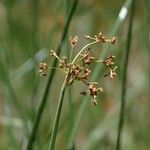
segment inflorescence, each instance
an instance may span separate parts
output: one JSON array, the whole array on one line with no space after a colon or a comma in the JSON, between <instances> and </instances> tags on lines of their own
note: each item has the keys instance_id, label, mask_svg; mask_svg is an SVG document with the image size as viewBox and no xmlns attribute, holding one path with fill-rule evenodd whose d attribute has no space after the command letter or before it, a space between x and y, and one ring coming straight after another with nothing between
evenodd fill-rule
<instances>
[{"instance_id":1,"label":"inflorescence","mask_svg":"<svg viewBox=\"0 0 150 150\"><path fill-rule=\"evenodd\" d=\"M91 82L90 80L90 76L92 73L92 72L89 67L90 67L91 64L96 63L100 63L104 64L107 70L107 74L104 75L104 77L109 77L110 79L114 79L117 75L116 71L117 67L116 65L115 67L115 57L116 56L112 55L108 57L103 60L97 60L95 56L93 54L93 50L92 50L88 47L90 44L88 46L88 44L84 46L74 58L72 61L64 55L61 59L54 50L50 50L50 55L59 61L59 65L58 68L59 68L65 73L66 77L66 84L67 86L71 86L75 81L79 81L86 85L87 86L87 90L85 91L83 91L79 94L85 95L89 94L92 98L91 102L95 105L97 104L97 96L103 92L104 91L102 87L96 82ZM87 36L83 36L87 39L92 41L91 44L91 45L97 43L110 43L114 45L117 43L116 37L109 38L111 39L105 37L102 33L98 33L100 34L94 36L94 37ZM41 76L47 76L48 66L45 62L39 64L40 69L39 71ZM78 42L78 37L76 36L70 38L70 42L72 49L72 51Z\"/></svg>"}]
</instances>

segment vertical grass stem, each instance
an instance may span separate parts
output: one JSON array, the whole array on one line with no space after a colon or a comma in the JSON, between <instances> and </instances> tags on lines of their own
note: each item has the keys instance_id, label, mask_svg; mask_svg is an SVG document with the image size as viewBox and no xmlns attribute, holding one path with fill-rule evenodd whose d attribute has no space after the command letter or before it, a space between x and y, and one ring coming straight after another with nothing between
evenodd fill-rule
<instances>
[{"instance_id":1,"label":"vertical grass stem","mask_svg":"<svg viewBox=\"0 0 150 150\"><path fill-rule=\"evenodd\" d=\"M127 36L126 50L125 59L123 66L124 66L123 71L122 87L121 96L121 102L120 115L119 120L118 133L117 137L116 150L120 150L121 148L121 138L123 126L125 114L125 108L126 96L127 86L126 88L127 82L127 75L128 63L130 52L131 45L132 35L133 18L134 14L134 6L135 0L133 0L131 6L131 12L129 20L129 24Z\"/></svg>"},{"instance_id":2,"label":"vertical grass stem","mask_svg":"<svg viewBox=\"0 0 150 150\"><path fill-rule=\"evenodd\" d=\"M65 91L67 87L66 82L66 77L65 79L60 92L59 100L57 109L54 123L52 131L52 133L50 141L49 150L54 150L56 138L58 130L59 123L61 114L62 107L65 93Z\"/></svg>"}]
</instances>

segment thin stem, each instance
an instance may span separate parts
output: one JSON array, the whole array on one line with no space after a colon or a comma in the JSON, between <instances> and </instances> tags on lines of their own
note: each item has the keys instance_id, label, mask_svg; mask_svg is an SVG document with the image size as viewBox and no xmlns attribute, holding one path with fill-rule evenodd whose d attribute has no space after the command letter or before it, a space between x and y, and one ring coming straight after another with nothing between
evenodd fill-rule
<instances>
[{"instance_id":1,"label":"thin stem","mask_svg":"<svg viewBox=\"0 0 150 150\"><path fill-rule=\"evenodd\" d=\"M72 64L74 64L76 60L83 51L88 47L98 42L99 41L96 41L89 43L83 47L75 57L72 62Z\"/></svg>"},{"instance_id":2,"label":"thin stem","mask_svg":"<svg viewBox=\"0 0 150 150\"><path fill-rule=\"evenodd\" d=\"M118 133L116 146L116 150L120 150L121 148L121 138L123 126L125 114L125 109L126 95L127 87L126 89L127 81L127 75L128 63L130 52L131 45L132 33L133 18L134 14L134 0L133 0L131 6L131 12L129 21L129 25L128 29L127 38L126 50L125 61L123 67L124 65L123 72L123 76L122 87L121 98L121 102L120 117L118 129Z\"/></svg>"},{"instance_id":3,"label":"thin stem","mask_svg":"<svg viewBox=\"0 0 150 150\"><path fill-rule=\"evenodd\" d=\"M73 110L74 109L72 99L72 86L70 86L68 90L69 104L69 111L70 125L70 129L72 129L74 117Z\"/></svg>"},{"instance_id":4,"label":"thin stem","mask_svg":"<svg viewBox=\"0 0 150 150\"><path fill-rule=\"evenodd\" d=\"M58 127L60 119L62 107L65 93L66 87L67 89L66 81L66 77L65 79L61 89L60 94L59 100L56 113L55 119L52 131L52 135L51 136L49 150L54 150L56 138L58 130Z\"/></svg>"},{"instance_id":5,"label":"thin stem","mask_svg":"<svg viewBox=\"0 0 150 150\"><path fill-rule=\"evenodd\" d=\"M71 129L72 129L74 117L73 114L73 108L72 95L72 91L71 93L72 89L72 86L69 86L68 89L68 99L69 105L68 106L69 110L68 115L69 113L69 123L68 132L69 134ZM70 44L70 41L67 33L67 42L66 46L67 52L67 56L69 59L69 63L71 63L74 50L74 46L73 48ZM70 6L72 3L70 0L65 0L65 5L66 3L65 7L66 5L66 16L67 18L68 14ZM71 52L68 50L71 49Z\"/></svg>"},{"instance_id":6,"label":"thin stem","mask_svg":"<svg viewBox=\"0 0 150 150\"><path fill-rule=\"evenodd\" d=\"M45 90L41 101L34 120L32 129L29 139L27 146L27 150L32 150L32 145L35 139L36 132L39 126L42 114L43 114L44 107L46 103L48 97L50 86L51 88L51 84L56 70L52 70L52 71L49 75ZM60 43L57 48L57 53L59 56L60 52L60 51L65 40L68 30L70 23L76 8L77 4L77 1L79 0L74 0L73 4L72 5L71 10L65 23L64 29L63 32ZM57 64L57 60L55 60L52 65L52 67L55 67Z\"/></svg>"}]
</instances>

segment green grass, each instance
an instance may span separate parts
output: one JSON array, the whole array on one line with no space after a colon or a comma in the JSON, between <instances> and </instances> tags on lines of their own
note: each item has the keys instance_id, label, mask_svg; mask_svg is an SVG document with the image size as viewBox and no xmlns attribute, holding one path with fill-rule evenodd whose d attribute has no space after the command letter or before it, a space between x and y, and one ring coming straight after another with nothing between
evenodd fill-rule
<instances>
[{"instance_id":1,"label":"green grass","mask_svg":"<svg viewBox=\"0 0 150 150\"><path fill-rule=\"evenodd\" d=\"M49 49L56 50L60 56L66 55L70 55L70 50L69 40L70 36L78 35L80 43L74 51L75 56L86 42L82 35L94 35L100 32L106 33L107 37L118 36L118 45L114 46L106 45L102 46L96 45L91 47L94 51L94 55L101 59L106 57L110 54L114 54L117 56L118 74L118 78L114 81L103 80L104 68L97 65L91 67L93 74L90 80L99 81L104 87L105 93L99 97L97 107L92 107L89 97L84 97L79 94L85 87L75 83L72 87L68 87L66 91L61 113L55 145L55 149L82 149L84 150L115 149L117 140L118 124L120 111L122 84L124 81L123 77L127 76L127 83L125 101L125 112L123 128L121 136L121 145L122 149L133 150L141 150L139 149L149 150L150 146L149 141L149 105L149 77L150 73L149 64L149 33L150 17L149 13L150 5L149 0L139 1L135 1L134 25L132 28L132 47L130 47L130 55L127 66L124 65L124 60L131 41L130 38L126 38L129 26L130 16L129 12L133 0L119 1L107 1L103 0L97 1L73 1L67 0L63 1L33 0L29 1L5 0L0 1L0 107L0 149L14 149L12 150L26 149L28 142L28 149L42 149L47 150L49 147L53 124L59 97L62 82L64 77L61 73L52 69L46 79L39 77L38 68L39 62L46 61L51 66L56 66L57 62L53 59L49 58ZM119 17L120 9L128 10L124 18ZM123 72L126 67L126 73Z\"/></svg>"},{"instance_id":2,"label":"green grass","mask_svg":"<svg viewBox=\"0 0 150 150\"><path fill-rule=\"evenodd\" d=\"M126 101L127 85L127 75L128 65L130 53L131 48L132 34L133 22L134 14L135 2L134 0L132 1L131 10L131 14L129 20L129 25L127 35L126 49L125 59L123 65L123 73L122 86L121 97L121 101L120 114L119 118L118 133L116 146L116 150L120 150L121 148L121 139L124 121L125 115L125 107Z\"/></svg>"}]
</instances>

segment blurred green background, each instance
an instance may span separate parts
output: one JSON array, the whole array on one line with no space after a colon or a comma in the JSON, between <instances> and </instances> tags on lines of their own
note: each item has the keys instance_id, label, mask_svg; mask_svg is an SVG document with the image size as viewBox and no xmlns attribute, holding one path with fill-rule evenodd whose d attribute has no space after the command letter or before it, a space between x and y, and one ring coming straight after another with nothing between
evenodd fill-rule
<instances>
[{"instance_id":1,"label":"blurred green background","mask_svg":"<svg viewBox=\"0 0 150 150\"><path fill-rule=\"evenodd\" d=\"M0 150L24 150L26 146L29 132L31 131L32 123L43 94L47 80L46 78L40 78L38 70L38 63L44 60L47 61L50 66L53 60L49 55L50 49L56 49L60 41L64 26L72 1L70 0L1 0L0 3ZM117 55L118 75L117 79L112 81L103 78L104 71L96 77L96 81L101 82L105 92L98 100L98 105L94 108L89 101L84 109L84 113L78 128L74 143L76 150L111 150L115 149L117 134L121 96L122 71L126 45L130 5L132 0L79 0L68 31L68 37L76 35L79 37L79 48L83 46L86 42L82 35L94 35L101 32L110 37L115 34L118 38L118 42L117 46L94 46L95 55L99 56L101 52L105 51L109 54L113 54ZM133 23L131 52L129 58L129 63L127 79L127 88L125 116L125 120L123 129L122 150L150 150L150 64L149 66L150 52L150 0L135 0L135 14L133 19ZM46 103L34 145L34 150L44 150L48 149L50 134L54 119L60 89L63 81L64 75L57 71L53 80L51 89L49 91L48 103ZM79 108L82 102L83 98L79 93L83 88L79 83L75 83L71 89L71 92L66 93L56 145L56 149L61 150L65 149L69 138L72 118L76 118L76 114L79 112ZM61 55L67 55L69 50L67 47L67 39L61 50ZM70 107L68 98L71 93L73 114L74 115L70 116ZM120 11L124 8L125 12L121 15Z\"/></svg>"}]
</instances>

